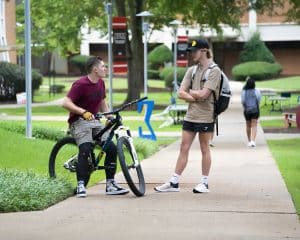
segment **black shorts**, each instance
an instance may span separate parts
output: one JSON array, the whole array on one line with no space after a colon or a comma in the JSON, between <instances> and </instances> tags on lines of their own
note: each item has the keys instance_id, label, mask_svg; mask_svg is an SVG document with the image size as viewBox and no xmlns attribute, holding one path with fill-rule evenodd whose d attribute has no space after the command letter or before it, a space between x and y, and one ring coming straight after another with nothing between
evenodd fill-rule
<instances>
[{"instance_id":1,"label":"black shorts","mask_svg":"<svg viewBox=\"0 0 300 240\"><path fill-rule=\"evenodd\" d=\"M196 123L187 121L183 121L183 130L189 131L192 132L206 133L207 132L214 132L214 123Z\"/></svg>"},{"instance_id":2,"label":"black shorts","mask_svg":"<svg viewBox=\"0 0 300 240\"><path fill-rule=\"evenodd\" d=\"M244 110L244 116L246 120L247 121L251 121L253 119L258 119L260 115L259 111L255 113L246 113Z\"/></svg>"}]
</instances>

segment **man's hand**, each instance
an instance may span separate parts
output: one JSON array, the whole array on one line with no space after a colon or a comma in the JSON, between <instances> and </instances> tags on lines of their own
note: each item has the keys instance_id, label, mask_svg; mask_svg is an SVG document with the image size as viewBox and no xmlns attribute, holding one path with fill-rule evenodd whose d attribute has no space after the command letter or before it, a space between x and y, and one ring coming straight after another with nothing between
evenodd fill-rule
<instances>
[{"instance_id":1,"label":"man's hand","mask_svg":"<svg viewBox=\"0 0 300 240\"><path fill-rule=\"evenodd\" d=\"M105 126L110 125L108 124L112 124L110 123L114 120L114 116L110 115L109 116L108 115L105 123Z\"/></svg>"},{"instance_id":2,"label":"man's hand","mask_svg":"<svg viewBox=\"0 0 300 240\"><path fill-rule=\"evenodd\" d=\"M82 114L82 116L84 119L89 121L94 119L94 115L90 112L86 111Z\"/></svg>"}]
</instances>

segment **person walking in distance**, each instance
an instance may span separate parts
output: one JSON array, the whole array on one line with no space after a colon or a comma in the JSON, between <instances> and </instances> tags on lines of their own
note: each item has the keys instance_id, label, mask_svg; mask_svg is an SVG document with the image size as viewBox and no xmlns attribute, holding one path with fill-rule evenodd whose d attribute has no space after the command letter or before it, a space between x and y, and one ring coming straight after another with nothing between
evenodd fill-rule
<instances>
[{"instance_id":1,"label":"person walking in distance","mask_svg":"<svg viewBox=\"0 0 300 240\"><path fill-rule=\"evenodd\" d=\"M246 82L241 95L241 99L244 111L244 116L246 120L246 132L248 140L248 147L256 147L255 138L256 140L257 130L257 125L258 119L260 115L260 111L259 106L261 98L261 94L259 90L255 88L255 81L253 78L247 77Z\"/></svg>"},{"instance_id":2,"label":"person walking in distance","mask_svg":"<svg viewBox=\"0 0 300 240\"><path fill-rule=\"evenodd\" d=\"M180 178L187 164L190 147L198 132L198 138L200 146L202 161L202 177L199 176L200 183L193 189L193 193L209 193L208 178L211 166L211 156L209 144L211 136L214 131L214 101L213 92L215 92L218 99L221 76L221 71L217 65L213 62L211 51L208 44L205 40L199 39L192 42L191 46L187 50L191 52L193 60L196 64L188 69L178 91L178 97L188 102L188 109L184 119L182 130L182 137L179 155L177 161L174 173L169 181L161 185L154 188L157 192L180 192L179 183ZM211 68L206 80L205 77L205 73L210 66Z\"/></svg>"},{"instance_id":3,"label":"person walking in distance","mask_svg":"<svg viewBox=\"0 0 300 240\"><path fill-rule=\"evenodd\" d=\"M79 148L78 161L76 168L77 182L78 182L77 191L77 197L87 197L86 186L90 177L90 173L88 159L93 147L93 136L100 132L105 126L95 119L94 115L99 112L107 112L109 109L105 99L105 85L103 79L106 75L107 70L102 59L98 57L90 57L86 62L87 75L74 82L69 92L63 101L63 107L67 109L70 112L68 120L72 136L74 137ZM117 148L113 142L111 141L106 151L106 155L104 165L107 167L105 171L106 175L106 194L111 195L117 195L129 193L129 190L118 186L114 178L116 171ZM108 121L111 116L108 116ZM103 142L106 139L102 139Z\"/></svg>"}]
</instances>

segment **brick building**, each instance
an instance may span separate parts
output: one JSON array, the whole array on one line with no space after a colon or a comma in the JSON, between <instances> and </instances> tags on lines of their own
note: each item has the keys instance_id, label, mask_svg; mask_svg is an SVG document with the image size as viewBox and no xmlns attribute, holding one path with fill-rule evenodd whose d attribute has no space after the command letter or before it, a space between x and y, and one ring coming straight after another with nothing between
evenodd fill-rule
<instances>
[{"instance_id":1,"label":"brick building","mask_svg":"<svg viewBox=\"0 0 300 240\"><path fill-rule=\"evenodd\" d=\"M16 40L16 19L15 0L0 0L0 61L7 61L12 63L16 63L17 61Z\"/></svg>"}]
</instances>

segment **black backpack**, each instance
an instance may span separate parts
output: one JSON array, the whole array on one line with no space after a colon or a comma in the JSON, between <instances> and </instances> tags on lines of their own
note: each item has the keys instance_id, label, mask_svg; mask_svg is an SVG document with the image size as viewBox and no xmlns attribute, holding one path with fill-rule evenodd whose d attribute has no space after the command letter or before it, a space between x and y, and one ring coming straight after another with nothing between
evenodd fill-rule
<instances>
[{"instance_id":1,"label":"black backpack","mask_svg":"<svg viewBox=\"0 0 300 240\"><path fill-rule=\"evenodd\" d=\"M221 71L221 76L219 92L219 97L217 100L215 91L211 92L213 93L214 101L214 117L216 125L216 135L218 135L218 115L225 111L229 106L231 96L231 92L228 78L222 70ZM213 65L209 66L205 73L204 77L205 81L208 77L210 72L213 68L219 66L216 64L211 64ZM197 65L193 67L192 77L192 81L194 80L195 74L197 70Z\"/></svg>"}]
</instances>

